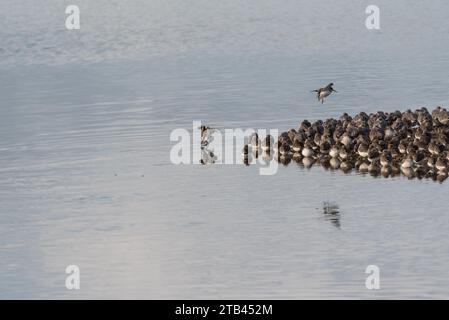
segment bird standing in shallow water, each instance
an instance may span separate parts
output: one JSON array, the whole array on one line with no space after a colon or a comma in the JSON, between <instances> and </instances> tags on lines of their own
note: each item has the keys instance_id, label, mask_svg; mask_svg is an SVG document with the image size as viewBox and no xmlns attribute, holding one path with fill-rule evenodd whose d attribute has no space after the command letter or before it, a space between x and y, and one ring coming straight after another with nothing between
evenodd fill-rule
<instances>
[{"instance_id":1,"label":"bird standing in shallow water","mask_svg":"<svg viewBox=\"0 0 449 320\"><path fill-rule=\"evenodd\" d=\"M197 129L200 129L201 139L201 146L202 148L206 147L209 143L209 139L215 130L214 128L211 128L207 126L202 125Z\"/></svg>"},{"instance_id":2,"label":"bird standing in shallow water","mask_svg":"<svg viewBox=\"0 0 449 320\"><path fill-rule=\"evenodd\" d=\"M333 89L333 83L329 83L327 86L311 91L312 92L316 92L318 101L322 100L321 101L323 105L324 102L324 98L329 96L332 92L337 92L337 91Z\"/></svg>"}]
</instances>

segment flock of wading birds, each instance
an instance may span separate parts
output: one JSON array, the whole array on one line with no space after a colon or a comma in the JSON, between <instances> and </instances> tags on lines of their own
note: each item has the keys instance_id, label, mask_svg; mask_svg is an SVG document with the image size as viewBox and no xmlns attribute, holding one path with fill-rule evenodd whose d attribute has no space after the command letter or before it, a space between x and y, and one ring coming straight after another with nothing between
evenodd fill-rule
<instances>
[{"instance_id":1,"label":"flock of wading birds","mask_svg":"<svg viewBox=\"0 0 449 320\"><path fill-rule=\"evenodd\" d=\"M349 172L354 169L374 175L381 175L385 177L397 175L401 173L410 178L429 178L442 182L448 177L449 150L449 112L442 107L438 107L430 113L425 107L414 111L408 110L404 112L397 111L390 113L380 112L369 114L362 112L353 117L345 113L338 119L319 120L312 123L307 120L302 121L297 129L291 129L281 134L276 141L269 135L260 139L256 133L251 136L249 143L245 145L242 154L245 163L249 164L252 154L257 158L260 154L269 159L274 159L287 166L292 160L308 168L317 162L325 168L340 169L345 172ZM207 132L212 128L201 127L202 138L207 136Z\"/></svg>"}]
</instances>

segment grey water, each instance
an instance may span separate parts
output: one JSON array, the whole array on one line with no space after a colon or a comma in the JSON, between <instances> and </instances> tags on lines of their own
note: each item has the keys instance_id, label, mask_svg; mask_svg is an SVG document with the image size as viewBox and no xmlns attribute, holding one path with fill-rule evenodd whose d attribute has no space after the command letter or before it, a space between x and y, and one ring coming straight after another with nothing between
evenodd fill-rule
<instances>
[{"instance_id":1,"label":"grey water","mask_svg":"<svg viewBox=\"0 0 449 320\"><path fill-rule=\"evenodd\" d=\"M57 0L1 0L0 11L0 298L51 299L107 298L170 299L209 299L384 298L449 298L449 182L440 183L425 179L385 178L327 170L317 166L305 170L294 163L280 167L274 176L262 176L257 166L231 165L173 165L170 160L170 132L181 127L192 131L192 120L219 128L277 128L282 131L297 127L302 119L324 119L350 113L401 110L449 105L449 26L447 1L375 1L380 10L380 30L367 30L365 7L373 3L365 1L230 0L74 1L81 9L81 30L65 30L65 3ZM320 105L310 90L334 81L337 92ZM80 266L80 290L66 290L66 266ZM380 267L380 290L368 290L365 285L367 265ZM339 208L328 213L326 203Z\"/></svg>"}]
</instances>

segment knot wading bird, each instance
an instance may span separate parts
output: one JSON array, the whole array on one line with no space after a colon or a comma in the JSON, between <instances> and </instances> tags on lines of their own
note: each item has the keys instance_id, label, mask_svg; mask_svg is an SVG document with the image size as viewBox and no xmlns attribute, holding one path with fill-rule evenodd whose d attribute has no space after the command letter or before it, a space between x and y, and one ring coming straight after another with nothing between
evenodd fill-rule
<instances>
[{"instance_id":1,"label":"knot wading bird","mask_svg":"<svg viewBox=\"0 0 449 320\"><path fill-rule=\"evenodd\" d=\"M333 89L333 83L329 83L327 86L314 90L310 91L312 92L316 92L318 101L322 100L321 101L322 105L324 102L324 98L329 96L332 92L337 92L337 91Z\"/></svg>"},{"instance_id":2,"label":"knot wading bird","mask_svg":"<svg viewBox=\"0 0 449 320\"><path fill-rule=\"evenodd\" d=\"M203 125L198 128L199 130L200 128L201 140L201 146L202 148L206 147L209 143L209 140L212 134L215 130L216 129L206 126Z\"/></svg>"}]
</instances>

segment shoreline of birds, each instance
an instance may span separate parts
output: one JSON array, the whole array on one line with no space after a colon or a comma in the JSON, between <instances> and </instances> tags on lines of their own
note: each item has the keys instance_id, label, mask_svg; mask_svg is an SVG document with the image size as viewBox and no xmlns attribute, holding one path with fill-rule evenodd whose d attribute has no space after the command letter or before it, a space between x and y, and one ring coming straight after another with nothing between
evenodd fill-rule
<instances>
[{"instance_id":1,"label":"shoreline of birds","mask_svg":"<svg viewBox=\"0 0 449 320\"><path fill-rule=\"evenodd\" d=\"M444 108L438 107L430 112L425 108L404 111L367 113L361 112L352 117L345 112L337 119L318 120L312 123L305 119L297 127L281 133L276 142L270 134L260 140L256 132L251 136L249 144L245 145L242 153L245 163L248 163L249 155L253 154L257 158L260 154L269 159L274 158L285 165L293 160L309 168L317 162L326 168L340 169L347 173L355 169L362 172L369 172L373 174L381 174L386 177L401 173L410 178L431 178L442 182L448 177L449 149L449 112Z\"/></svg>"}]
</instances>

